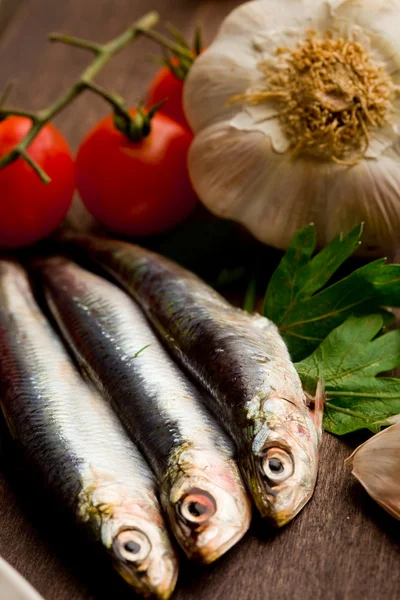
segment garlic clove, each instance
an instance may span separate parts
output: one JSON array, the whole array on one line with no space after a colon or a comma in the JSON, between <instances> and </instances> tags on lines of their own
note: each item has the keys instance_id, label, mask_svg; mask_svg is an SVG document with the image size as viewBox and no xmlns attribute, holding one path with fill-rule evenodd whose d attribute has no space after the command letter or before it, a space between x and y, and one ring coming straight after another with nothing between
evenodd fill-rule
<instances>
[{"instance_id":1,"label":"garlic clove","mask_svg":"<svg viewBox=\"0 0 400 600\"><path fill-rule=\"evenodd\" d=\"M331 186L327 186L327 203L328 211L325 219L323 244L327 243L339 231L347 232L360 221L365 223L363 242L360 248L360 254L369 255L384 255L397 245L398 233L400 226L400 175L398 166L399 162L387 153L394 152L390 148L385 154L380 156L379 160L371 160L365 159L355 166L342 170L339 177L331 178Z\"/></svg>"},{"instance_id":2,"label":"garlic clove","mask_svg":"<svg viewBox=\"0 0 400 600\"><path fill-rule=\"evenodd\" d=\"M247 200L247 207L250 213L255 213L253 192L256 194L264 188L265 173L264 169L253 169L254 160L258 165L263 160L270 144L268 138L259 133L252 133L248 134L230 127L229 123L223 122L211 126L203 130L195 139L189 152L189 170L196 192L204 196L206 205L210 207L215 214L230 218L237 211L241 212L244 199L244 189Z\"/></svg>"},{"instance_id":3,"label":"garlic clove","mask_svg":"<svg viewBox=\"0 0 400 600\"><path fill-rule=\"evenodd\" d=\"M390 514L397 519L400 519L400 422L375 435L356 449L350 457L346 459L345 466L352 466L352 473L360 482L372 498L377 502Z\"/></svg>"},{"instance_id":4,"label":"garlic clove","mask_svg":"<svg viewBox=\"0 0 400 600\"><path fill-rule=\"evenodd\" d=\"M334 2L330 1L333 6L333 22L332 27L337 37L345 37L360 42L365 49L369 51L373 59L381 64L397 85L400 83L400 39L398 33L398 24L400 20L400 3L396 0L364 0L360 3L356 0Z\"/></svg>"},{"instance_id":5,"label":"garlic clove","mask_svg":"<svg viewBox=\"0 0 400 600\"><path fill-rule=\"evenodd\" d=\"M285 250L296 230L312 220L317 227L319 245L324 245L341 232L346 233L361 221L366 222L360 255L377 256L385 254L396 244L400 225L400 103L400 74L400 38L396 31L400 16L400 0L258 0L241 5L227 17L215 41L193 66L185 86L185 100L188 118L197 134L189 156L189 168L194 186L201 200L213 213L242 223L259 240ZM340 58L337 66L328 62L325 74L314 71L314 88L307 72L301 77L302 48L312 65L318 65L315 54L318 48L324 53L335 52ZM359 80L351 75L351 70L365 74ZM314 113L301 112L307 106L315 107ZM361 60L361 71L357 71L357 60ZM297 66L290 70L291 59ZM334 87L329 91L329 77Z\"/></svg>"},{"instance_id":6,"label":"garlic clove","mask_svg":"<svg viewBox=\"0 0 400 600\"><path fill-rule=\"evenodd\" d=\"M247 52L251 51L251 44L249 44L249 38L258 32L263 32L268 25L268 21L271 16L266 9L266 5L262 6L259 0L253 0L252 2L248 2L237 7L230 12L222 23L213 44L217 43L221 40L225 43L237 44L237 49L240 45L240 50ZM273 5L277 4L277 0L273 0L269 3L271 6L271 15L274 11Z\"/></svg>"},{"instance_id":7,"label":"garlic clove","mask_svg":"<svg viewBox=\"0 0 400 600\"><path fill-rule=\"evenodd\" d=\"M184 108L186 116L192 128L195 132L209 125L223 115L237 113L240 108L236 105L228 105L228 101L234 96L241 93L251 85L255 64L254 48L249 41L256 31L262 31L265 27L265 11L259 11L258 0L238 7L231 12L223 23L211 47L205 50L196 60L196 68L194 78L191 69L184 86Z\"/></svg>"},{"instance_id":8,"label":"garlic clove","mask_svg":"<svg viewBox=\"0 0 400 600\"><path fill-rule=\"evenodd\" d=\"M289 243L295 232L301 225L305 218L307 223L315 219L318 213L307 201L307 189L309 181L313 179L315 166L312 161L293 161L290 154L278 154L272 149L270 139L258 132L246 132L234 129L225 121L209 127L196 136L189 153L189 172L195 189L205 204L214 214L240 222L262 241L266 241L279 248L283 248ZM325 212L325 198L322 194L321 200ZM304 182L304 187L298 185L299 180Z\"/></svg>"},{"instance_id":9,"label":"garlic clove","mask_svg":"<svg viewBox=\"0 0 400 600\"><path fill-rule=\"evenodd\" d=\"M270 34L282 29L282 25L284 21L287 34L292 37L296 35L298 28L325 28L330 25L331 1L321 0L268 0L254 0L245 3L234 9L226 18L221 26L216 39L223 39L224 41L230 37L232 42L248 44L249 36L257 36L258 32L262 37L265 33Z\"/></svg>"},{"instance_id":10,"label":"garlic clove","mask_svg":"<svg viewBox=\"0 0 400 600\"><path fill-rule=\"evenodd\" d=\"M275 108L271 113L264 110L261 105L248 107L244 110L233 117L230 122L230 127L249 132L252 131L259 132L269 137L273 146L274 150L280 153L286 152L290 146L290 142L284 134L280 125L279 118L274 116L276 112ZM268 115L268 118L261 119L263 113ZM257 118L257 112L259 115Z\"/></svg>"},{"instance_id":11,"label":"garlic clove","mask_svg":"<svg viewBox=\"0 0 400 600\"><path fill-rule=\"evenodd\" d=\"M382 46L382 57L391 59L395 59L395 63L399 68L398 57L396 60L395 55L399 56L400 50L400 39L398 33L398 26L400 18L400 4L397 0L347 0L329 0L332 7L332 14L334 18L333 25L334 30L338 35L347 37L351 29L354 31L353 36L365 45L364 40L368 37L373 39L374 43L373 46Z\"/></svg>"},{"instance_id":12,"label":"garlic clove","mask_svg":"<svg viewBox=\"0 0 400 600\"><path fill-rule=\"evenodd\" d=\"M207 50L196 59L196 74L195 81L192 81L190 71L184 87L184 108L186 116L194 132L198 131L218 120L237 113L239 106L232 104L228 106L228 101L233 97L239 94L251 84L251 76L252 68L247 66L242 56L241 65L236 58L224 54L220 54L217 47L211 50Z\"/></svg>"},{"instance_id":13,"label":"garlic clove","mask_svg":"<svg viewBox=\"0 0 400 600\"><path fill-rule=\"evenodd\" d=\"M374 137L370 139L369 146L365 154L365 159L375 159L379 158L381 154L395 145L398 139L398 126L388 123L378 129L374 133Z\"/></svg>"},{"instance_id":14,"label":"garlic clove","mask_svg":"<svg viewBox=\"0 0 400 600\"><path fill-rule=\"evenodd\" d=\"M346 233L363 220L366 224L361 251L366 255L385 252L393 246L400 229L400 170L396 159L388 154L382 155L379 160L364 160L349 169L333 163L315 161L306 157L293 157L291 153L279 154L273 149L269 138L260 132L235 129L227 122L220 122L205 129L196 136L189 153L189 170L192 182L197 193L209 210L218 216L240 222L260 240L278 248L285 249L296 231L309 222L314 222L319 236L318 243L325 246L340 231Z\"/></svg>"},{"instance_id":15,"label":"garlic clove","mask_svg":"<svg viewBox=\"0 0 400 600\"><path fill-rule=\"evenodd\" d=\"M329 12L326 3L319 0L300 1L296 0L272 0L266 1L255 0L237 7L227 16L211 46L196 59L196 68L190 71L184 87L184 111L194 133L229 115L233 116L242 110L240 103L228 104L231 99L256 84L261 77L256 65L268 55L268 48L273 55L277 46L284 46L293 39L297 28L329 27ZM285 31L277 33L274 28L281 28L282 18L286 21Z\"/></svg>"}]
</instances>

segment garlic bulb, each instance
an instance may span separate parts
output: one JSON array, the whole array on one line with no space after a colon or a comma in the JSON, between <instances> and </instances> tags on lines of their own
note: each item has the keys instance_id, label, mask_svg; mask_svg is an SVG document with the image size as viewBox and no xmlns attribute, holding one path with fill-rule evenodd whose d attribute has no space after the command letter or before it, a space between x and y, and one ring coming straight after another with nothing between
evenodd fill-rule
<instances>
[{"instance_id":1,"label":"garlic bulb","mask_svg":"<svg viewBox=\"0 0 400 600\"><path fill-rule=\"evenodd\" d=\"M400 421L377 434L356 449L350 457L346 459L345 464L353 468L352 473L360 482L372 498L377 502L390 514L397 519L400 519Z\"/></svg>"},{"instance_id":2,"label":"garlic bulb","mask_svg":"<svg viewBox=\"0 0 400 600\"><path fill-rule=\"evenodd\" d=\"M321 246L341 232L348 232L361 221L365 221L364 252L378 255L394 247L400 228L400 44L400 0L256 0L239 6L225 19L215 40L193 65L185 85L184 100L186 115L195 133L195 139L189 155L189 169L193 184L201 200L214 214L241 222L260 240L281 249L286 249L296 230L310 222L315 222Z\"/></svg>"}]
</instances>

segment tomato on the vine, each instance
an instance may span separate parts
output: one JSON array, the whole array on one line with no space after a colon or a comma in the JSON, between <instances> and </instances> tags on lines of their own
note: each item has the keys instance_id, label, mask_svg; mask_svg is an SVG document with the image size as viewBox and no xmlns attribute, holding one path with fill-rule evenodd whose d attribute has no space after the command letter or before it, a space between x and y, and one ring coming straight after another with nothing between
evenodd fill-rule
<instances>
[{"instance_id":1,"label":"tomato on the vine","mask_svg":"<svg viewBox=\"0 0 400 600\"><path fill-rule=\"evenodd\" d=\"M28 245L45 237L59 225L66 215L71 204L74 188L74 163L70 149L65 139L53 125L48 124L40 132L29 147L27 153L51 177L51 182L45 186L31 167L21 158L0 170L0 248L16 248ZM29 118L13 116L0 122L0 158L11 151L26 134L32 125Z\"/></svg>"},{"instance_id":2,"label":"tomato on the vine","mask_svg":"<svg viewBox=\"0 0 400 600\"><path fill-rule=\"evenodd\" d=\"M181 53L177 50L172 50L173 56L167 57L162 61L164 66L157 71L150 85L146 100L147 106L154 106L164 101L160 109L160 112L170 117L178 122L191 131L190 126L186 118L183 107L183 89L185 81L193 63L204 49L201 42L201 35L199 29L196 30L192 47L187 43L181 33L173 27L172 32L174 40L178 47L180 46L184 53Z\"/></svg>"},{"instance_id":3,"label":"tomato on the vine","mask_svg":"<svg viewBox=\"0 0 400 600\"><path fill-rule=\"evenodd\" d=\"M112 115L99 122L88 134L80 146L76 161L78 190L84 203L91 214L109 229L117 233L132 236L146 236L162 233L176 226L188 217L196 204L197 199L190 182L186 163L188 150L192 139L191 133L181 125L163 114L157 113L151 120L151 131L139 141L131 141L115 127L114 120ZM134 118L138 111L132 110L131 114Z\"/></svg>"},{"instance_id":4,"label":"tomato on the vine","mask_svg":"<svg viewBox=\"0 0 400 600\"><path fill-rule=\"evenodd\" d=\"M168 116L190 130L190 126L184 113L183 106L183 92L184 80L176 75L168 65L160 68L157 72L152 81L149 88L146 101L149 106L155 105L165 100L159 111ZM174 57L171 61L174 66L179 66L179 59Z\"/></svg>"}]
</instances>

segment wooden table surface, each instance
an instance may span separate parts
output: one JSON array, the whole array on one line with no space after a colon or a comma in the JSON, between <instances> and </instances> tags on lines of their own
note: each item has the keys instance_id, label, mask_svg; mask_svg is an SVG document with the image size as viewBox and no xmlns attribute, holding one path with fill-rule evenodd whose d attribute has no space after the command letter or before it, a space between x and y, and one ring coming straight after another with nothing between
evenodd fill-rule
<instances>
[{"instance_id":1,"label":"wooden table surface","mask_svg":"<svg viewBox=\"0 0 400 600\"><path fill-rule=\"evenodd\" d=\"M202 569L182 561L182 572L174 600L214 600L227 598L244 600L335 599L400 599L400 563L399 542L400 524L375 505L343 466L343 460L362 438L338 439L325 433L321 454L320 476L314 497L292 524L277 532L272 532L256 519L250 532L240 544L212 566ZM229 0L132 0L13 0L12 14L4 28L0 19L0 90L11 78L19 81L12 98L14 104L30 108L43 108L70 83L87 62L88 54L62 45L48 45L45 35L51 31L61 31L82 37L104 41L113 37L144 12L153 8L186 33L191 33L198 22L202 23L206 42L212 39L218 24L237 2ZM19 570L41 593L46 600L124 599L133 597L88 543L78 537L32 485L27 483L23 467L8 458L0 462L0 554ZM104 71L99 80L123 94L132 104L142 97L155 68L148 56L158 50L148 42L140 41L117 57ZM58 125L75 148L88 128L109 110L102 101L87 94L56 119Z\"/></svg>"}]
</instances>

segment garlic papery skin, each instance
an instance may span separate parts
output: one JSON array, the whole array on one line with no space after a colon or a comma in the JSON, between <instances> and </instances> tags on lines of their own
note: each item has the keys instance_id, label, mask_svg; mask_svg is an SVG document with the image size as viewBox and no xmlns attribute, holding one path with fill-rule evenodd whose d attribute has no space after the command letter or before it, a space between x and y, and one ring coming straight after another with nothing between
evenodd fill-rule
<instances>
[{"instance_id":1,"label":"garlic papery skin","mask_svg":"<svg viewBox=\"0 0 400 600\"><path fill-rule=\"evenodd\" d=\"M384 254L397 246L400 230L400 0L257 0L240 5L225 19L215 40L193 65L184 87L185 113L196 135L189 154L189 170L193 185L202 202L217 216L232 219L242 224L258 239L277 248L286 249L295 232L310 221L316 225L319 246L325 245L339 233L347 233L361 221L365 222L362 251L371 256ZM291 129L287 123L304 114L305 122ZM319 52L326 62L319 64Z\"/></svg>"},{"instance_id":2,"label":"garlic papery skin","mask_svg":"<svg viewBox=\"0 0 400 600\"><path fill-rule=\"evenodd\" d=\"M352 467L352 473L360 482L371 497L396 519L400 519L400 427L399 416L391 419L395 424L385 429L362 444L345 460L345 465Z\"/></svg>"}]
</instances>

